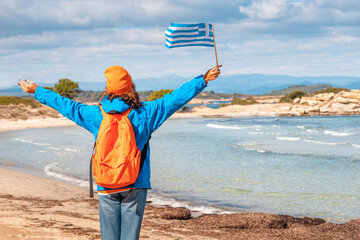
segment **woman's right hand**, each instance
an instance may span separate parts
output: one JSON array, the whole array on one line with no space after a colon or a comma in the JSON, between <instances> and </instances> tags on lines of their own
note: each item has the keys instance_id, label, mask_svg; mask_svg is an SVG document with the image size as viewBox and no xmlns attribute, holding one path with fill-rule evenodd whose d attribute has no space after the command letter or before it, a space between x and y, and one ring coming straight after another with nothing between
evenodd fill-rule
<instances>
[{"instance_id":1,"label":"woman's right hand","mask_svg":"<svg viewBox=\"0 0 360 240\"><path fill-rule=\"evenodd\" d=\"M218 65L220 66L217 66L208 70L203 76L203 77L206 82L214 80L218 77L220 73L220 69L222 66L223 65Z\"/></svg>"},{"instance_id":2,"label":"woman's right hand","mask_svg":"<svg viewBox=\"0 0 360 240\"><path fill-rule=\"evenodd\" d=\"M20 79L19 80L18 85L21 87L24 92L33 94L33 92L34 94L37 88L39 86L33 82L29 81L30 80L25 80L25 82ZM27 83L29 84L26 84Z\"/></svg>"}]
</instances>

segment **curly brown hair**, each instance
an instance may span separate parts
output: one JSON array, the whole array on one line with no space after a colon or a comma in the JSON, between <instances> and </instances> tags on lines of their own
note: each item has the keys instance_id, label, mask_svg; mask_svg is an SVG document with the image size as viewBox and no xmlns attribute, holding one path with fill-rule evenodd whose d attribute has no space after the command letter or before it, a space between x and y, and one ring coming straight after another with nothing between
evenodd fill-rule
<instances>
[{"instance_id":1,"label":"curly brown hair","mask_svg":"<svg viewBox=\"0 0 360 240\"><path fill-rule=\"evenodd\" d=\"M126 104L130 105L131 108L136 109L141 106L141 103L139 95L136 90L135 85L136 84L133 84L131 89L129 92L119 95L112 93L108 93L107 90L104 91L100 99L101 102L104 97L108 96L107 99L111 101L117 98L119 98L123 100Z\"/></svg>"}]
</instances>

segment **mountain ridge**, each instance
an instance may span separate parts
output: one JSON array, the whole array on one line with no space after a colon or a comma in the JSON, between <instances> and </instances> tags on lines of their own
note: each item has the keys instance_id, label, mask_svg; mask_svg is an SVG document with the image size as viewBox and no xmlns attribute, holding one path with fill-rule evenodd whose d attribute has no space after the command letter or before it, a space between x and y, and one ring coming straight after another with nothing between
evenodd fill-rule
<instances>
[{"instance_id":1,"label":"mountain ridge","mask_svg":"<svg viewBox=\"0 0 360 240\"><path fill-rule=\"evenodd\" d=\"M352 89L360 89L360 77L335 76L313 77L305 76L299 77L284 75L245 74L237 74L233 75L222 75L216 80L210 83L206 90L208 91L212 90L221 93L236 93L258 95L262 95L270 92L274 90L279 90L294 85L316 85L321 84ZM179 87L184 83L190 80L192 77L183 77L173 74L170 75L156 78L157 77L134 79L135 84L138 91L167 89L174 89ZM106 85L106 82L90 82L71 80L78 82L80 89L85 90L101 91L105 89ZM20 93L21 89L16 85L11 87L0 89L0 95L9 92ZM37 83L41 86L52 86L56 83Z\"/></svg>"}]
</instances>

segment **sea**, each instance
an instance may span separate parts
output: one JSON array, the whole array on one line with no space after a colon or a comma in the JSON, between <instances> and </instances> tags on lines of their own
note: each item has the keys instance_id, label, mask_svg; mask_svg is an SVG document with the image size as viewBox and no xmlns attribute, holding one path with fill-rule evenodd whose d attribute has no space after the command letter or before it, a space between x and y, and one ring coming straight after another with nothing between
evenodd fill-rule
<instances>
[{"instance_id":1,"label":"sea","mask_svg":"<svg viewBox=\"0 0 360 240\"><path fill-rule=\"evenodd\" d=\"M341 223L360 217L360 116L310 116L306 117L256 117L222 118L169 119L154 133L150 141L151 155L151 177L152 187L147 199L155 205L168 205L176 207L188 207L195 213L222 214L237 212L260 212L322 218L330 222ZM0 133L0 162L2 166L56 179L84 187L89 187L88 174L94 139L90 133L78 126L64 127L20 130Z\"/></svg>"}]
</instances>

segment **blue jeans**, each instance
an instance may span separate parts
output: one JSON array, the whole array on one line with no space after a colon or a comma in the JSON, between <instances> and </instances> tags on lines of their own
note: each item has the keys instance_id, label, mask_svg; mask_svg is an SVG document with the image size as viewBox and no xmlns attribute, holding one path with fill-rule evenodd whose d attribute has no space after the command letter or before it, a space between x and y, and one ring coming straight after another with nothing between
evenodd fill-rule
<instances>
[{"instance_id":1,"label":"blue jeans","mask_svg":"<svg viewBox=\"0 0 360 240\"><path fill-rule=\"evenodd\" d=\"M102 240L135 240L139 239L141 224L145 207L147 194L147 189L133 189L130 194L128 198L127 198L129 191L114 194L106 195L99 195L99 210L100 220L101 236Z\"/></svg>"}]
</instances>

